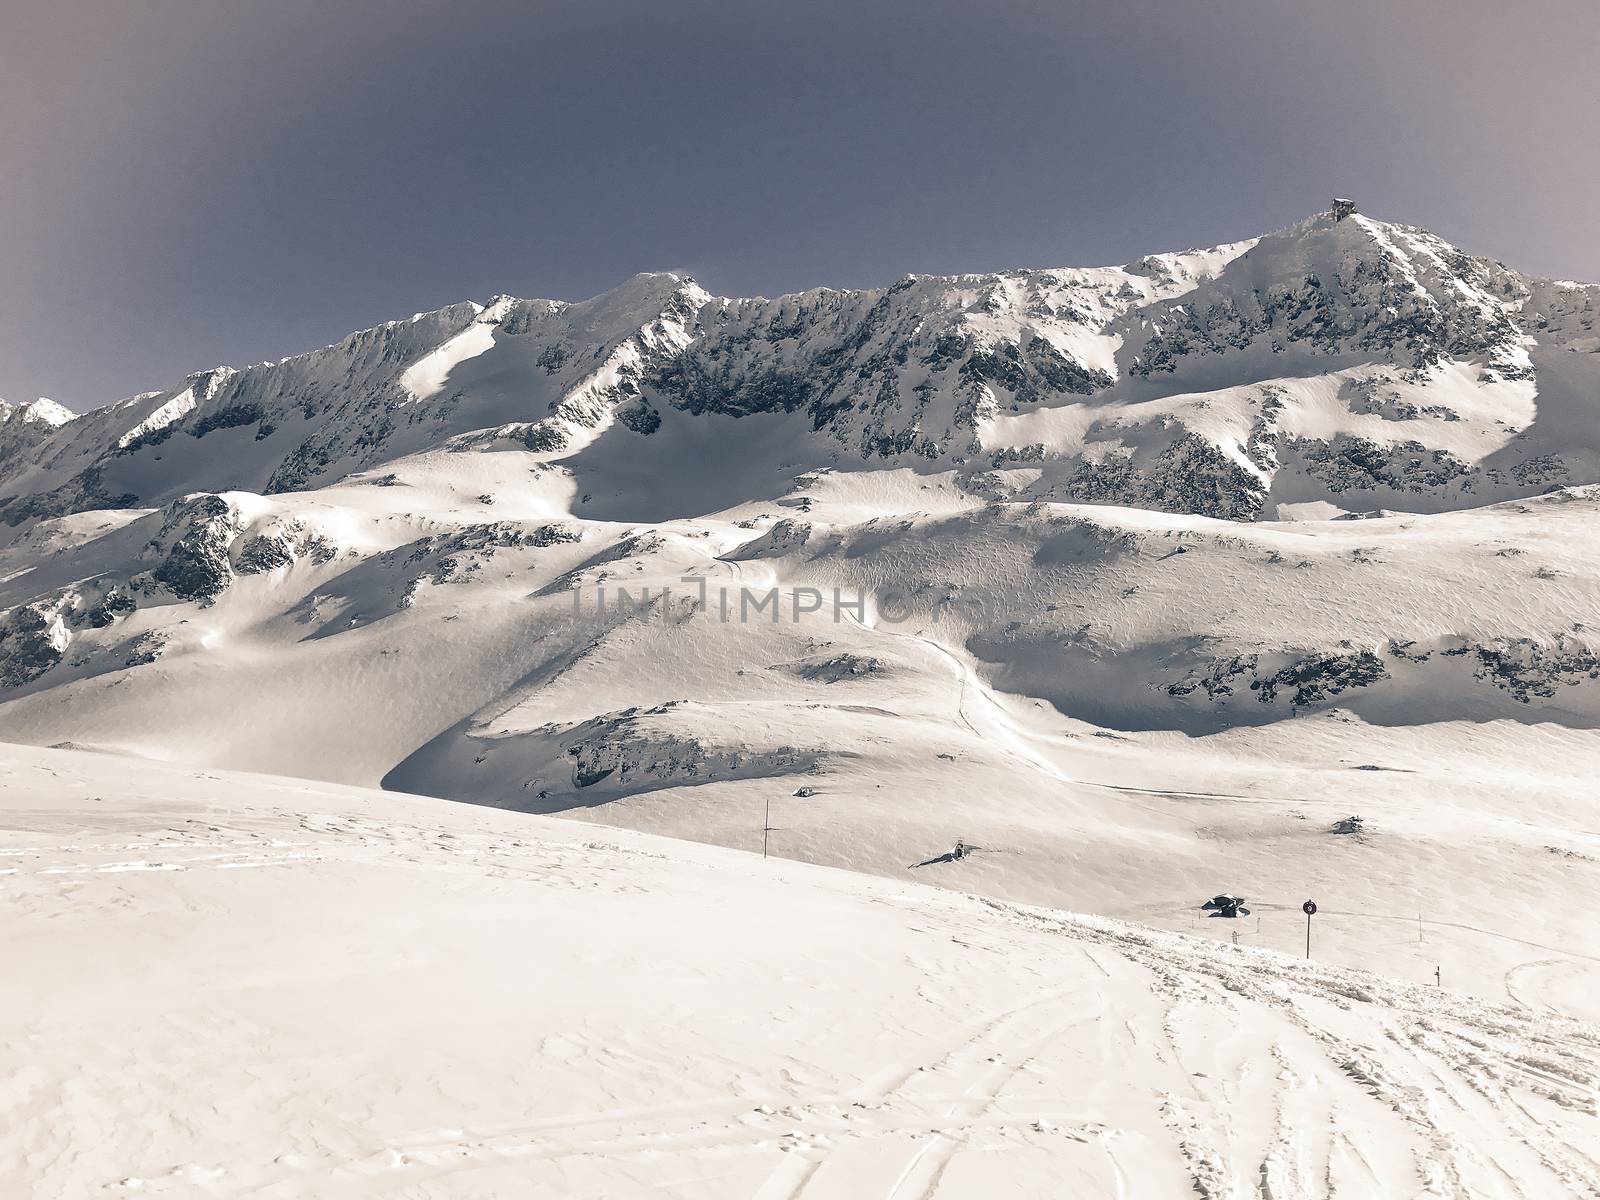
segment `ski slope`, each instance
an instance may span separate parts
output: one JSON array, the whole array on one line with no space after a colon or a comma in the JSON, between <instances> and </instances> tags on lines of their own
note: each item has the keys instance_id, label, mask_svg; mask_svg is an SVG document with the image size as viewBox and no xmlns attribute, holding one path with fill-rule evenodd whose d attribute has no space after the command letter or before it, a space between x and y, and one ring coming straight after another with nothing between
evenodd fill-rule
<instances>
[{"instance_id":1,"label":"ski slope","mask_svg":"<svg viewBox=\"0 0 1600 1200\"><path fill-rule=\"evenodd\" d=\"M13 969L0 996L0 1194L23 1196L481 1197L886 1198L999 1196L1563 1198L1600 1194L1600 1029L1576 1020L1244 947L646 835L336 785L169 766L87 751L6 747L0 758L0 946Z\"/></svg>"}]
</instances>

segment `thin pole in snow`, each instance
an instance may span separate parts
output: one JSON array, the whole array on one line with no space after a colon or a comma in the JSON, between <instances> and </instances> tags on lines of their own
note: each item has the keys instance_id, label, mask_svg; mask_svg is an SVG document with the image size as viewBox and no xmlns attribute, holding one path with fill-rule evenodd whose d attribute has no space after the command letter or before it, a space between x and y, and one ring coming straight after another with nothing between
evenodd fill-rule
<instances>
[{"instance_id":1,"label":"thin pole in snow","mask_svg":"<svg viewBox=\"0 0 1600 1200\"><path fill-rule=\"evenodd\" d=\"M768 849L770 826L770 794L765 797L765 806L763 824L763 857L765 860L768 856Z\"/></svg>"}]
</instances>

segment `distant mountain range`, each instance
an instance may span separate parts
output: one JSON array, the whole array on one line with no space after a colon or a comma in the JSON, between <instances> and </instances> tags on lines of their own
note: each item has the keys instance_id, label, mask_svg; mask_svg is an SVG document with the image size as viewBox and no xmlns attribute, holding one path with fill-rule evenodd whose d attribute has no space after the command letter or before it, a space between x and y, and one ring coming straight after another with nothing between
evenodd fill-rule
<instances>
[{"instance_id":1,"label":"distant mountain range","mask_svg":"<svg viewBox=\"0 0 1600 1200\"><path fill-rule=\"evenodd\" d=\"M1286 503L1439 512L1600 479L1600 286L1531 279L1493 261L1468 255L1426 232L1356 216L1321 215L1266 237L1201 251L1154 255L1123 267L907 278L886 289L818 290L771 300L713 298L687 277L643 274L593 300L468 302L354 334L336 345L271 364L196 372L168 391L141 394L75 418L48 401L0 411L0 514L10 524L89 509L153 506L196 491L244 490L272 494L321 487L419 451L523 448L547 464L579 460L597 439L645 457L664 413L786 416L796 435L822 435L811 465L955 470L962 488L987 497L1117 504L1238 519L1273 518Z\"/></svg>"},{"instance_id":2,"label":"distant mountain range","mask_svg":"<svg viewBox=\"0 0 1600 1200\"><path fill-rule=\"evenodd\" d=\"M1583 813L1600 746L1600 286L1532 279L1409 227L1328 213L1259 239L1109 267L908 278L888 288L742 300L714 298L686 277L647 274L583 303L495 298L392 322L276 364L217 369L76 417L48 401L0 410L0 739L108 747L172 761L399 788L747 846L765 802L782 814L781 853L894 875L955 843L1027 849L949 865L949 880L989 893L1147 919L1115 899L1122 866L1209 897L1220 846L1263 887L1297 893L1319 878L1380 891L1419 851L1362 835L1363 857L1326 857L1293 814L1400 822L1463 877L1477 871L1461 840L1430 842L1434 814ZM1234 807L1277 822L1273 854ZM1494 878L1483 878L1461 903L1495 907Z\"/></svg>"}]
</instances>

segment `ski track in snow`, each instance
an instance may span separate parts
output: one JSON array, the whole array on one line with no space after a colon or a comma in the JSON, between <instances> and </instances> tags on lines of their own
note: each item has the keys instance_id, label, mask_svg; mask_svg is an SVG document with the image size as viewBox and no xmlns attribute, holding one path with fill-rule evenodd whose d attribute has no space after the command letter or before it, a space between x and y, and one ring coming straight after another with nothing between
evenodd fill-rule
<instances>
[{"instance_id":1,"label":"ski track in snow","mask_svg":"<svg viewBox=\"0 0 1600 1200\"><path fill-rule=\"evenodd\" d=\"M121 957L160 944L148 975L123 981L131 1028L72 984L48 983L55 1005L1 1010L24 1091L1 1092L0 1178L57 1181L31 1193L289 1197L649 1194L770 1200L949 1200L977 1194L1196 1195L1232 1200L1320 1196L1555 1197L1600 1195L1600 1031L1577 1021L1201 939L623 834L590 835L548 820L372 793L309 799L313 784L194 777L141 763L133 773L149 800L62 807L59 785L34 785L4 840L7 939L43 937ZM350 970L384 961L351 924L398 931L429 970L379 994L407 1023L408 1055L367 1059L360 1025L375 1016ZM517 990L505 1017L448 1019L452 1003L497 1003L460 941L507 938L560 987ZM694 1014L706 975L776 985L750 997L765 1035L730 1039L724 1017L659 1022L652 1006ZM186 1110L173 1087L206 1086L191 1057L203 1051L221 1082L243 1066L252 1080L217 1131L160 1116ZM337 1036L321 1054L350 1054L349 1067L296 1082L298 986L315 979L313 1009ZM773 903L811 930L843 918L840 940L755 938L706 926ZM198 973L179 991L184 946L220 939L250 984L242 993ZM39 1089L40 1080L83 1065L42 1050L105 1037L130 1040L73 1087ZM128 1088L152 1132L85 1138L74 1132ZM787 1034L790 1004L823 1005L825 1033ZM437 1113L431 1125L387 1110L414 1093ZM667 918L641 934L594 913L644 914ZM161 797L227 792L227 812ZM331 1125L326 1114L378 1103L385 1114ZM540 931L599 921L580 938L548 940ZM77 770L125 769L119 760L80 755ZM607 1000L564 1011L558 997L573 992ZM391 1082L364 1077L384 1061L402 1073ZM478 1053L511 1036L522 1050ZM840 1036L860 1047L842 1056L829 1047Z\"/></svg>"}]
</instances>

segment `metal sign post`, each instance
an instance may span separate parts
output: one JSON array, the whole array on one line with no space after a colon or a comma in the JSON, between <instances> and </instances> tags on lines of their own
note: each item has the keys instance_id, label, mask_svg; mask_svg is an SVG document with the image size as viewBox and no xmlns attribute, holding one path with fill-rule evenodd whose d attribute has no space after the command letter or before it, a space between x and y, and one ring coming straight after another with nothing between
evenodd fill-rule
<instances>
[{"instance_id":1,"label":"metal sign post","mask_svg":"<svg viewBox=\"0 0 1600 1200\"><path fill-rule=\"evenodd\" d=\"M1301 906L1307 917L1306 948L1306 957L1309 961L1311 955L1311 919L1318 909L1314 901L1308 900Z\"/></svg>"}]
</instances>

